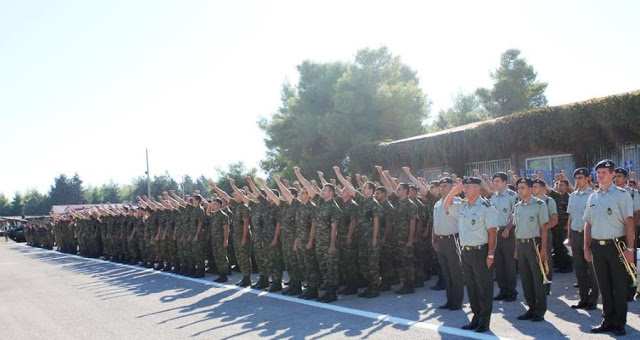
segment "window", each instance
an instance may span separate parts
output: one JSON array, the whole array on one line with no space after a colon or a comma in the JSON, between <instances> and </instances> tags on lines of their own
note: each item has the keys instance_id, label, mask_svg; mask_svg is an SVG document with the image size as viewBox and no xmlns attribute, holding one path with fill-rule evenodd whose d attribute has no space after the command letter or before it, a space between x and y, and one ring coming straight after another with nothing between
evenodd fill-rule
<instances>
[{"instance_id":1,"label":"window","mask_svg":"<svg viewBox=\"0 0 640 340\"><path fill-rule=\"evenodd\" d=\"M526 170L521 170L520 175L530 177L538 171L542 172L544 180L550 185L553 185L554 175L564 170L566 171L568 176L571 177L574 170L575 170L575 166L572 155L568 154L558 155L530 158L526 159Z\"/></svg>"}]
</instances>

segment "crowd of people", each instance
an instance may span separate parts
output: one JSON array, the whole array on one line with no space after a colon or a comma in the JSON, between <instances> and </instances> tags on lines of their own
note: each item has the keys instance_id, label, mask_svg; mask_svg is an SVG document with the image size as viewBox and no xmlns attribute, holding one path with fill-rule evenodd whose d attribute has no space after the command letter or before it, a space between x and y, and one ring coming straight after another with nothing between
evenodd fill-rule
<instances>
[{"instance_id":1,"label":"crowd of people","mask_svg":"<svg viewBox=\"0 0 640 340\"><path fill-rule=\"evenodd\" d=\"M494 300L516 301L518 273L528 311L517 319L543 322L554 271L564 273L575 271L581 300L570 308L595 310L600 295L603 303L603 323L591 331L624 335L628 300L632 302L634 292L636 225L640 224L640 196L627 172L608 159L596 164L598 185L594 184L587 168L576 169L571 180L563 170L548 186L539 173L531 178L519 178L511 171L481 175L476 169L472 176L461 178L447 172L431 183L415 177L407 167L403 168L404 183L376 165L377 182L355 173L354 178L343 176L338 166L334 167L335 179L326 180L322 172L318 172L319 182L307 180L295 166L296 180L290 182L275 175L275 188L270 188L262 178L246 178L248 185L238 189L234 180L229 180L233 192L225 192L212 183L213 196L206 198L195 192L184 200L172 190L157 197L137 197L137 206L102 205L61 215L51 213L51 222L28 222L25 235L29 244L68 253L143 266L193 277L204 277L206 272L217 273L216 282L225 283L233 270L241 271L242 279L235 284L329 303L337 300L339 294L373 298L397 285L396 294L412 294L434 275L439 275L438 283L430 289L446 291L447 302L438 308L445 310L462 309L465 284L473 316L464 329L480 332L488 331ZM259 272L258 281L252 282L251 273ZM494 281L498 281L498 294L494 296ZM289 282L282 282L286 270Z\"/></svg>"}]
</instances>

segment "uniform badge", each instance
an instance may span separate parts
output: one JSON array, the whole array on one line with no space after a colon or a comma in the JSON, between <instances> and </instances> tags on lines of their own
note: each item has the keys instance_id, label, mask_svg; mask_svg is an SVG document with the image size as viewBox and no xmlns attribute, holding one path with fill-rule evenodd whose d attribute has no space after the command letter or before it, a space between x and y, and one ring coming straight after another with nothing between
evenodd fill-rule
<instances>
[{"instance_id":1,"label":"uniform badge","mask_svg":"<svg viewBox=\"0 0 640 340\"><path fill-rule=\"evenodd\" d=\"M608 207L607 212L608 215L612 215L612 210L613 209L609 208Z\"/></svg>"},{"instance_id":2,"label":"uniform badge","mask_svg":"<svg viewBox=\"0 0 640 340\"><path fill-rule=\"evenodd\" d=\"M473 220L472 218L471 225L475 225L476 222L474 218Z\"/></svg>"},{"instance_id":3,"label":"uniform badge","mask_svg":"<svg viewBox=\"0 0 640 340\"><path fill-rule=\"evenodd\" d=\"M530 216L529 220L531 221L529 222L534 222L534 217L532 216Z\"/></svg>"},{"instance_id":4,"label":"uniform badge","mask_svg":"<svg viewBox=\"0 0 640 340\"><path fill-rule=\"evenodd\" d=\"M507 213L505 212L507 212L507 208L503 208L503 212Z\"/></svg>"}]
</instances>

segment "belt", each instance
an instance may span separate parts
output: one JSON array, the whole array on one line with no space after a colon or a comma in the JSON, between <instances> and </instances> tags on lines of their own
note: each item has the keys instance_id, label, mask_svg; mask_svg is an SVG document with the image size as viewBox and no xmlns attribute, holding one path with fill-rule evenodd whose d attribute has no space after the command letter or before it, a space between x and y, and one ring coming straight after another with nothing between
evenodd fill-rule
<instances>
[{"instance_id":1,"label":"belt","mask_svg":"<svg viewBox=\"0 0 640 340\"><path fill-rule=\"evenodd\" d=\"M522 243L531 243L535 241L536 240L540 241L538 240L541 238L537 237L533 237L535 238L518 239L519 242Z\"/></svg>"},{"instance_id":2,"label":"belt","mask_svg":"<svg viewBox=\"0 0 640 340\"><path fill-rule=\"evenodd\" d=\"M612 239L606 239L602 240L592 239L594 245L595 244L601 246L609 245L614 244L615 241ZM624 239L622 236L621 238L617 238L620 240L620 239Z\"/></svg>"},{"instance_id":3,"label":"belt","mask_svg":"<svg viewBox=\"0 0 640 340\"><path fill-rule=\"evenodd\" d=\"M582 230L573 230L572 228L572 232L574 232L582 234L584 231Z\"/></svg>"},{"instance_id":4,"label":"belt","mask_svg":"<svg viewBox=\"0 0 640 340\"><path fill-rule=\"evenodd\" d=\"M483 244L485 245L473 246L461 246L462 249L466 251L475 250L481 250L486 247L487 247L487 244Z\"/></svg>"},{"instance_id":5,"label":"belt","mask_svg":"<svg viewBox=\"0 0 640 340\"><path fill-rule=\"evenodd\" d=\"M435 236L439 239L450 239L456 237L458 237L459 234L457 233L453 234L447 235L437 235Z\"/></svg>"}]
</instances>

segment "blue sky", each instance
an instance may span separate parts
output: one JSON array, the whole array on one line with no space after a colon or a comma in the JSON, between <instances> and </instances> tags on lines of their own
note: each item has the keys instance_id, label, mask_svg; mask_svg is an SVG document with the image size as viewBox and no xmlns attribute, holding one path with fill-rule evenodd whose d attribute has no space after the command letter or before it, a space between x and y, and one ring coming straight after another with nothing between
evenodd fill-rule
<instances>
[{"instance_id":1,"label":"blue sky","mask_svg":"<svg viewBox=\"0 0 640 340\"><path fill-rule=\"evenodd\" d=\"M385 46L418 72L423 90L433 102L432 115L451 104L454 93L492 84L488 73L497 66L501 52L517 47L538 72L539 79L549 83L547 94L550 106L640 89L639 1L392 1L332 1L314 2L292 1L16 1L0 0L0 139L1 151L0 191L8 196L32 187L45 192L58 174L77 172L88 185L98 185L111 181L124 184L145 173L145 147L149 148L152 175L167 171L177 179L185 174L215 176L214 168L239 160L256 167L265 154L264 137L255 122L261 117L268 117L278 108L282 81L296 82L296 65L307 59L318 61L351 60L359 48Z\"/></svg>"}]
</instances>

